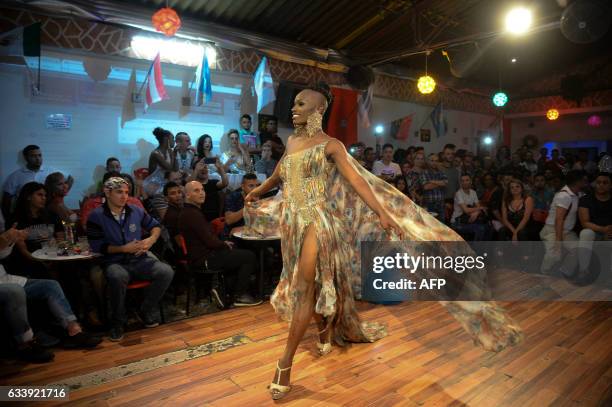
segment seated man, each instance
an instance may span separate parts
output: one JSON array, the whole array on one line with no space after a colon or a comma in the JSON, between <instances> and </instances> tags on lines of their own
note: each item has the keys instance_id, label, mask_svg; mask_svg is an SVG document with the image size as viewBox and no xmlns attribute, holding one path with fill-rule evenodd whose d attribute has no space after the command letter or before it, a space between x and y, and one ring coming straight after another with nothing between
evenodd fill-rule
<instances>
[{"instance_id":1,"label":"seated man","mask_svg":"<svg viewBox=\"0 0 612 407\"><path fill-rule=\"evenodd\" d=\"M232 273L235 277L233 287L235 297L234 306L238 307L260 305L262 301L257 301L247 292L251 275L253 274L256 261L255 255L250 251L233 248L233 243L219 240L213 233L210 225L201 211L200 207L205 202L205 193L202 184L197 181L190 181L185 188L185 204L179 218L179 229L186 242L189 259L192 267L204 267L214 269L222 269L226 272ZM211 291L212 298L221 309L225 307L224 300L215 287Z\"/></svg>"},{"instance_id":2,"label":"seated man","mask_svg":"<svg viewBox=\"0 0 612 407\"><path fill-rule=\"evenodd\" d=\"M267 141L262 147L261 155L261 159L255 164L255 169L256 173L266 174L266 177L270 177L274 171L278 161L272 157L272 146L271 141Z\"/></svg>"},{"instance_id":3,"label":"seated man","mask_svg":"<svg viewBox=\"0 0 612 407\"><path fill-rule=\"evenodd\" d=\"M87 235L92 251L102 254L102 266L110 289L111 311L111 326L110 339L117 342L123 338L124 325L126 321L125 300L127 286L131 280L148 280L152 283L147 287L145 297L141 307L141 317L146 327L154 327L159 325L158 305L172 280L174 272L170 266L147 255L147 251L154 245L160 235L161 229L158 222L151 217L142 209L128 203L128 184L123 178L113 177L104 182L104 190L106 201L103 206L92 211L87 222ZM150 232L150 237L142 239L143 228Z\"/></svg>"},{"instance_id":4,"label":"seated man","mask_svg":"<svg viewBox=\"0 0 612 407\"><path fill-rule=\"evenodd\" d=\"M454 200L454 208L451 220L452 227L460 233L468 232L473 234L473 241L481 241L489 239L491 230L486 217L486 208L480 205L478 199L476 192L472 188L471 176L467 175L461 175L460 180L461 188L456 192Z\"/></svg>"},{"instance_id":5,"label":"seated man","mask_svg":"<svg viewBox=\"0 0 612 407\"><path fill-rule=\"evenodd\" d=\"M224 235L229 236L232 229L236 227L244 226L243 213L244 203L244 199L248 193L249 193L258 186L258 180L256 174L245 174L242 180L241 189L232 192L226 197L225 206L225 228Z\"/></svg>"},{"instance_id":6,"label":"seated man","mask_svg":"<svg viewBox=\"0 0 612 407\"><path fill-rule=\"evenodd\" d=\"M170 238L174 240L179 233L178 223L181 210L183 206L183 189L181 185L174 182L168 182L163 189L163 193L166 198L168 205L164 218L163 217L162 223L168 231Z\"/></svg>"},{"instance_id":7,"label":"seated man","mask_svg":"<svg viewBox=\"0 0 612 407\"><path fill-rule=\"evenodd\" d=\"M580 248L585 249L580 251L579 262L581 270L587 270L590 262L591 253L594 240L612 240L612 200L611 195L612 179L612 175L609 173L600 172L595 179L595 184L594 193L581 198L578 207L578 215L583 228L580 233L579 237L580 243Z\"/></svg>"},{"instance_id":8,"label":"seated man","mask_svg":"<svg viewBox=\"0 0 612 407\"><path fill-rule=\"evenodd\" d=\"M2 318L3 326L8 325L7 330L17 343L17 355L19 359L34 363L44 363L53 360L54 353L43 348L35 342L33 332L28 321L27 300L40 300L49 306L49 310L66 331L67 335L63 342L64 348L94 348L102 341L83 332L58 282L54 280L42 279L31 279L6 273L4 268L0 263L0 314ZM26 239L27 233L14 227L0 234L0 259L7 257L11 252L15 243ZM3 219L0 223L4 223Z\"/></svg>"}]
</instances>

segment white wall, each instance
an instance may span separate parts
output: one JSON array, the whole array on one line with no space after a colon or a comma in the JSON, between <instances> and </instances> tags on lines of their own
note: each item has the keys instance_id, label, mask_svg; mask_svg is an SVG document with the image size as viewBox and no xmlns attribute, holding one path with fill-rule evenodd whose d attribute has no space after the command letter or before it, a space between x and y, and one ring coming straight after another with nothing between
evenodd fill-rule
<instances>
[{"instance_id":1,"label":"white wall","mask_svg":"<svg viewBox=\"0 0 612 407\"><path fill-rule=\"evenodd\" d=\"M410 146L423 146L427 154L441 151L444 145L448 143L453 143L460 149L466 149L476 152L478 140L478 131L488 131L496 141L500 132L494 116L475 113L444 109L447 120L448 130L447 134L438 138L429 117L435 106L427 106L384 98L373 97L373 111L370 117L372 125L369 129L359 127L358 139L368 146L376 146L376 136L373 131L376 124L384 124L386 133L382 136L382 144L389 142L397 148L406 148ZM393 121L406 116L414 112L409 139L405 141L395 140L389 133L389 125ZM431 130L431 142L421 142L420 138L415 138L415 132L422 128Z\"/></svg>"},{"instance_id":2,"label":"white wall","mask_svg":"<svg viewBox=\"0 0 612 407\"><path fill-rule=\"evenodd\" d=\"M187 112L181 106L181 97L187 84L193 77L195 69L162 64L165 79L170 100L154 104L145 115L142 103L136 105L137 120L128 122L122 130L120 123L122 108L127 91L127 80L133 66L138 70L140 87L148 66L147 62L124 59L111 59L112 75L122 78L94 82L83 71L83 56L59 52L44 52L45 64L41 73L42 95L32 97L24 67L0 64L0 85L3 101L0 117L3 127L0 137L0 181L2 185L8 174L24 164L21 154L23 147L29 144L39 145L43 153L44 164L73 175L75 184L66 200L70 207L77 207L79 200L92 191L97 181L101 178L106 158L114 155L121 160L123 171L132 173L134 169L147 166L149 153L158 145L151 132L157 125L175 132L188 131L194 145L201 134L209 132L214 140L214 147L218 150L218 142L224 131L238 127L240 112L240 92L248 76L212 71L212 85L222 86L226 93L213 91L212 104L201 107L192 107ZM46 116L57 113L72 114L72 129L46 129ZM108 58L89 54L87 58L97 63L109 62ZM289 133L289 129L279 129L282 136ZM255 129L257 125L256 115L252 114Z\"/></svg>"},{"instance_id":3,"label":"white wall","mask_svg":"<svg viewBox=\"0 0 612 407\"><path fill-rule=\"evenodd\" d=\"M527 135L536 135L540 144L555 148L561 148L567 145L575 145L583 147L589 146L598 147L601 151L605 151L607 143L612 142L612 117L604 112L598 114L603 118L603 124L599 127L592 127L587 124L587 120L590 115L581 114L565 115L554 121L550 121L544 117L536 117L518 118L512 119L511 126L511 148L513 150L519 147L523 144L523 138Z\"/></svg>"}]
</instances>

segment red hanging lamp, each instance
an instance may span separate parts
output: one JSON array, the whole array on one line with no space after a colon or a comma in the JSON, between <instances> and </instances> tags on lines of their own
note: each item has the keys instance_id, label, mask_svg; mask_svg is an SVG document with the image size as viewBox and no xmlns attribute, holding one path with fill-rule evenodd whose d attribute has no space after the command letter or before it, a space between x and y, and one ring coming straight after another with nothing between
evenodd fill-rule
<instances>
[{"instance_id":1,"label":"red hanging lamp","mask_svg":"<svg viewBox=\"0 0 612 407\"><path fill-rule=\"evenodd\" d=\"M167 36L172 36L180 29L181 25L181 20L176 11L172 8L168 7L166 2L166 7L161 9L154 13L152 17L152 23L154 27L158 32L162 32Z\"/></svg>"}]
</instances>

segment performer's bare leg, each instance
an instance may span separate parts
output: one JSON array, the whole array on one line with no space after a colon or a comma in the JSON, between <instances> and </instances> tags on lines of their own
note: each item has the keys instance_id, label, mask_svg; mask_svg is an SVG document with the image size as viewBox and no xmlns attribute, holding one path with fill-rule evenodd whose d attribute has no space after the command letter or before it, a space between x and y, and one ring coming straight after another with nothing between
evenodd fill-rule
<instances>
[{"instance_id":1,"label":"performer's bare leg","mask_svg":"<svg viewBox=\"0 0 612 407\"><path fill-rule=\"evenodd\" d=\"M314 227L310 225L305 233L300 257L298 263L298 271L296 277L296 300L288 337L286 346L283 354L279 361L279 367L282 369L292 365L294 356L298 346L307 329L314 314L315 294L315 271L318 248ZM275 373L274 381L279 384L286 385L290 382L290 369Z\"/></svg>"}]
</instances>

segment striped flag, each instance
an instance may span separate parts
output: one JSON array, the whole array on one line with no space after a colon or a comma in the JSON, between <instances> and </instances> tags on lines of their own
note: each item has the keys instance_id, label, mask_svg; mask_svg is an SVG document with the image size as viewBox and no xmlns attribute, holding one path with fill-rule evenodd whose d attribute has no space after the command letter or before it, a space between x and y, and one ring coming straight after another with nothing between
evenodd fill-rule
<instances>
[{"instance_id":1,"label":"striped flag","mask_svg":"<svg viewBox=\"0 0 612 407\"><path fill-rule=\"evenodd\" d=\"M200 106L204 103L210 102L212 98L212 87L210 74L210 70L207 57L205 52L201 63L198 67L196 73L196 105Z\"/></svg>"},{"instance_id":2,"label":"striped flag","mask_svg":"<svg viewBox=\"0 0 612 407\"><path fill-rule=\"evenodd\" d=\"M146 78L146 93L144 109L146 111L152 104L169 98L166 91L163 81L161 66L160 56L159 51L152 64L152 66Z\"/></svg>"},{"instance_id":3,"label":"striped flag","mask_svg":"<svg viewBox=\"0 0 612 407\"><path fill-rule=\"evenodd\" d=\"M440 101L433 110L430 115L430 119L438 137L446 135L447 130L447 123L446 118L444 114L443 108L442 101Z\"/></svg>"},{"instance_id":4,"label":"striped flag","mask_svg":"<svg viewBox=\"0 0 612 407\"><path fill-rule=\"evenodd\" d=\"M274 89L273 81L267 61L267 57L264 56L261 61L254 75L254 86L257 97L257 113L259 113L262 109L276 100Z\"/></svg>"}]
</instances>

